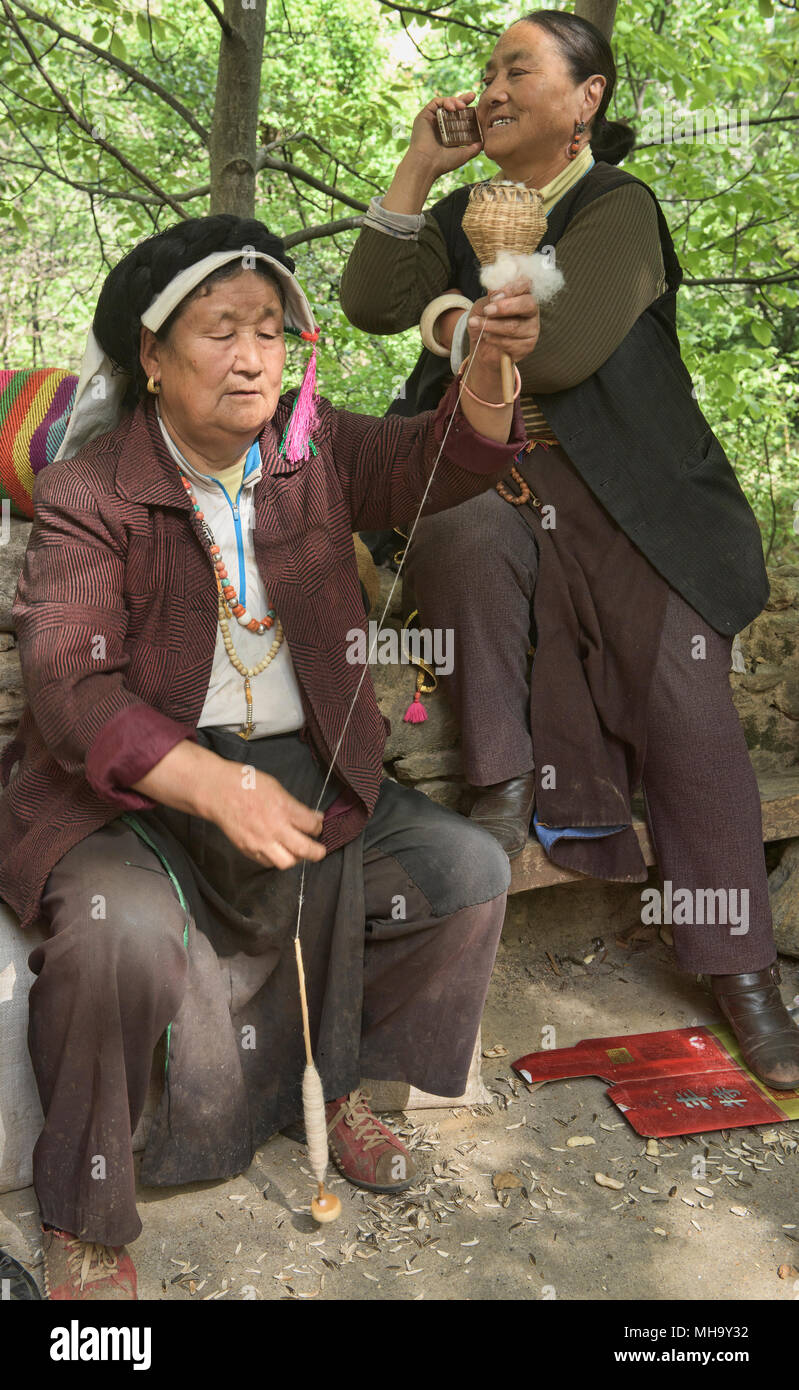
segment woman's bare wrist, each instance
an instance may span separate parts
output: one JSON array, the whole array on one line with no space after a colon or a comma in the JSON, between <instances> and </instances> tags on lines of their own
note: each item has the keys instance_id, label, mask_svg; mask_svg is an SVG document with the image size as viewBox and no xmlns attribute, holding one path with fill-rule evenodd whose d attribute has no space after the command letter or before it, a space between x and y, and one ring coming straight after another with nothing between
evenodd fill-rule
<instances>
[{"instance_id":1,"label":"woman's bare wrist","mask_svg":"<svg viewBox=\"0 0 799 1390\"><path fill-rule=\"evenodd\" d=\"M412 156L409 151L400 162L390 185L382 201L384 210L409 214L418 214L422 212L431 189L438 175L423 158Z\"/></svg>"},{"instance_id":2,"label":"woman's bare wrist","mask_svg":"<svg viewBox=\"0 0 799 1390\"><path fill-rule=\"evenodd\" d=\"M209 820L214 820L213 810L226 779L241 769L241 764L233 765L210 749L202 747L188 738L183 738L141 778L132 785L133 789L166 806Z\"/></svg>"},{"instance_id":3,"label":"woman's bare wrist","mask_svg":"<svg viewBox=\"0 0 799 1390\"><path fill-rule=\"evenodd\" d=\"M499 365L492 366L481 362L479 358L470 357L462 368L461 377L462 382L468 371L468 378L467 385L474 394L487 402L494 404L502 402L503 398L503 393L501 371Z\"/></svg>"}]
</instances>

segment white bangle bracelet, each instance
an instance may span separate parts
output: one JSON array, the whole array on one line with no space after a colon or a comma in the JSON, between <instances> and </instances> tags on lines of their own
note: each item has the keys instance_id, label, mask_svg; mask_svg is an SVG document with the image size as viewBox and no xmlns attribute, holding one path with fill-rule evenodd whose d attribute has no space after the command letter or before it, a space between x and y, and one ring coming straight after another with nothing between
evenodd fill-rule
<instances>
[{"instance_id":1,"label":"white bangle bracelet","mask_svg":"<svg viewBox=\"0 0 799 1390\"><path fill-rule=\"evenodd\" d=\"M468 321L471 314L471 306L463 314L454 327L450 357L451 368L453 375L457 373L461 364L470 351L468 329Z\"/></svg>"},{"instance_id":2,"label":"white bangle bracelet","mask_svg":"<svg viewBox=\"0 0 799 1390\"><path fill-rule=\"evenodd\" d=\"M434 328L437 321L448 310L459 308L469 311L473 307L471 301L461 294L455 293L450 293L439 296L429 303L423 311L419 325L420 335L424 346L436 356L450 357L450 349L442 346L435 337Z\"/></svg>"}]
</instances>

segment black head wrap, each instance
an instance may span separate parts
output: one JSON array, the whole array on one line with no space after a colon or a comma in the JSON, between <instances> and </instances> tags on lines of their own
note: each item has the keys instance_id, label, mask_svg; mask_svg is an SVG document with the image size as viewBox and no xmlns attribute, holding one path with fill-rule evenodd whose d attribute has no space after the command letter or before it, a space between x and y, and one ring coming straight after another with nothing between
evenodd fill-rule
<instances>
[{"instance_id":1,"label":"black head wrap","mask_svg":"<svg viewBox=\"0 0 799 1390\"><path fill-rule=\"evenodd\" d=\"M263 223L254 219L243 219L230 214L219 214L182 221L140 242L110 271L101 289L93 322L95 337L112 362L133 377L139 375L139 352L141 317L153 301L179 273L216 252L251 247L272 257L293 273L295 264L286 252L282 240L269 232Z\"/></svg>"}]
</instances>

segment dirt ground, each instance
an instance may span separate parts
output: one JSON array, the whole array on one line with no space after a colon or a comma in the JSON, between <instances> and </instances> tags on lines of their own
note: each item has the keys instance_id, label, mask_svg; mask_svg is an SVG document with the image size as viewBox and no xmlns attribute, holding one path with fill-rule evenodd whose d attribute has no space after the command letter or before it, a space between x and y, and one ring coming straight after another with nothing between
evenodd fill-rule
<instances>
[{"instance_id":1,"label":"dirt ground","mask_svg":"<svg viewBox=\"0 0 799 1390\"><path fill-rule=\"evenodd\" d=\"M568 1046L586 1037L670 1028L717 1020L711 998L701 984L677 971L672 950L655 933L623 946L617 939L638 923L640 887L548 888L511 898L483 1023L483 1050L505 1048L508 1054L483 1060L483 1073L492 1104L458 1111L420 1111L393 1117L406 1135L421 1169L418 1185L400 1197L380 1197L357 1190L333 1173L333 1187L344 1203L342 1219L319 1229L307 1212L312 1190L303 1147L280 1136L266 1143L244 1175L229 1181L177 1189L139 1189L143 1234L132 1247L143 1300L673 1300L795 1300L799 1295L799 1121L660 1141L655 1155L605 1096L606 1085L595 1077L550 1083L531 1092L510 1070L510 1061L541 1046L543 1027L555 1028L554 1046ZM0 1197L0 1213L18 1226L33 1273L42 1281L35 1199L32 1188ZM790 1004L799 994L799 961L783 962L783 996ZM596 1184L597 1171L624 1184L616 1190ZM594 1143L571 1148L567 1139L588 1136ZM705 1178L694 1176L697 1156L706 1160Z\"/></svg>"}]
</instances>

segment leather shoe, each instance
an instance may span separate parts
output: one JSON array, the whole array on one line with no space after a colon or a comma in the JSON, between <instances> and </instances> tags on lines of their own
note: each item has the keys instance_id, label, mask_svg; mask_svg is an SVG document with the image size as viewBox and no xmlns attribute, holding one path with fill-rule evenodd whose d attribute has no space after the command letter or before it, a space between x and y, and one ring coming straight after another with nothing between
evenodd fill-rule
<instances>
[{"instance_id":1,"label":"leather shoe","mask_svg":"<svg viewBox=\"0 0 799 1390\"><path fill-rule=\"evenodd\" d=\"M799 1088L799 1029L793 1022L782 1000L778 987L780 980L779 965L775 962L761 971L739 974L710 976L712 991L723 1014L731 1025L740 1046L744 1060L760 1079L774 1090L790 1090Z\"/></svg>"},{"instance_id":2,"label":"leather shoe","mask_svg":"<svg viewBox=\"0 0 799 1390\"><path fill-rule=\"evenodd\" d=\"M535 798L536 776L534 771L487 787L475 788L477 795L471 809L469 818L482 826L491 833L505 851L509 859L519 854L527 842Z\"/></svg>"}]
</instances>

